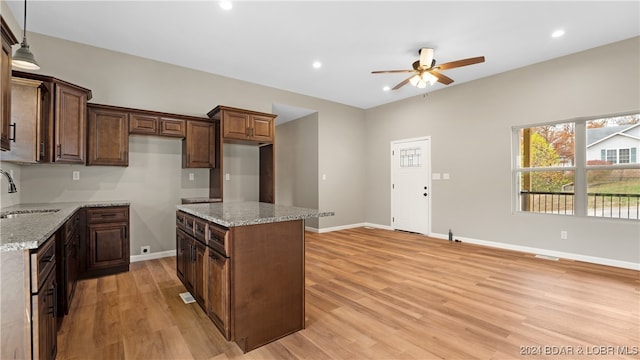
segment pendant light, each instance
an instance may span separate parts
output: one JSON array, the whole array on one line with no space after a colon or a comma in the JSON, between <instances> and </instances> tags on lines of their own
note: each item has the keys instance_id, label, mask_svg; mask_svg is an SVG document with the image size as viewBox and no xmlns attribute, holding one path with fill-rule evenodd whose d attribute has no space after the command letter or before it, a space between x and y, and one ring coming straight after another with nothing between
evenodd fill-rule
<instances>
[{"instance_id":1,"label":"pendant light","mask_svg":"<svg viewBox=\"0 0 640 360\"><path fill-rule=\"evenodd\" d=\"M19 49L15 53L12 59L12 65L16 67L25 69L30 70L39 70L40 68L33 54L30 50L27 41L26 33L27 31L27 0L24 0L24 12L23 35L23 39Z\"/></svg>"}]
</instances>

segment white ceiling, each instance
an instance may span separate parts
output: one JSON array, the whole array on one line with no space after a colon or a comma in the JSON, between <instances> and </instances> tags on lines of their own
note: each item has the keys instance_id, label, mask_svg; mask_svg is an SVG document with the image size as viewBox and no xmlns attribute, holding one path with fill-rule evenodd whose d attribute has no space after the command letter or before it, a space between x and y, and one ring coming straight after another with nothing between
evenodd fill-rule
<instances>
[{"instance_id":1,"label":"white ceiling","mask_svg":"<svg viewBox=\"0 0 640 360\"><path fill-rule=\"evenodd\" d=\"M640 35L640 1L505 2L363 1L235 1L231 11L223 11L216 1L79 1L29 0L27 30L91 45L346 104L364 109L443 88L440 83L422 90L409 85L397 91L382 91L384 86L392 87L406 78L404 74L371 75L372 70L408 69L417 58L419 47L433 47L437 63L484 55L486 63L450 70L443 72L456 81L450 86L602 45ZM7 1L18 23L22 24L23 1ZM565 37L551 38L551 33L560 27L566 31ZM316 59L323 63L322 69L313 69L312 64ZM31 48L37 58L39 49Z\"/></svg>"}]
</instances>

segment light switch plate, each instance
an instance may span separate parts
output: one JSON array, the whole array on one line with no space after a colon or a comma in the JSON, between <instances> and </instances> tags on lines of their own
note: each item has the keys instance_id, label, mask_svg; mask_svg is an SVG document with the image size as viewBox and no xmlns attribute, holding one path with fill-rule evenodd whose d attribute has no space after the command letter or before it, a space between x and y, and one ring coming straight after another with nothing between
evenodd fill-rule
<instances>
[{"instance_id":1,"label":"light switch plate","mask_svg":"<svg viewBox=\"0 0 640 360\"><path fill-rule=\"evenodd\" d=\"M189 173L189 181L193 181L195 180L195 176L194 173Z\"/></svg>"},{"instance_id":2,"label":"light switch plate","mask_svg":"<svg viewBox=\"0 0 640 360\"><path fill-rule=\"evenodd\" d=\"M228 173L226 173L225 178L225 180L229 181L230 179L230 174Z\"/></svg>"},{"instance_id":3,"label":"light switch plate","mask_svg":"<svg viewBox=\"0 0 640 360\"><path fill-rule=\"evenodd\" d=\"M72 173L72 177L74 181L76 181L80 179L80 172L78 171L73 171Z\"/></svg>"}]
</instances>

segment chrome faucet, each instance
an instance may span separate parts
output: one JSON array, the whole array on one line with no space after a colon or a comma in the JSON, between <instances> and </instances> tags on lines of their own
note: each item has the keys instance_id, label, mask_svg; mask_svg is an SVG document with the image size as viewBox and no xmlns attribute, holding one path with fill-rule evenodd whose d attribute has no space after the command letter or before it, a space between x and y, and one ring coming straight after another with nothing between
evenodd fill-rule
<instances>
[{"instance_id":1,"label":"chrome faucet","mask_svg":"<svg viewBox=\"0 0 640 360\"><path fill-rule=\"evenodd\" d=\"M4 174L8 179L9 183L8 193L16 193L17 191L16 185L15 184L10 174L5 171L1 169L0 168L0 173Z\"/></svg>"}]
</instances>

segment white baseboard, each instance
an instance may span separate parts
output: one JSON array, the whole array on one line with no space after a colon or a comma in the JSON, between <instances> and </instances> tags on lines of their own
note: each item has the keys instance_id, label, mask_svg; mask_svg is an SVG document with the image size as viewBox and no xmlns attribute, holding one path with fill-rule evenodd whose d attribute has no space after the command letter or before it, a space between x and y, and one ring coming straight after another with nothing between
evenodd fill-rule
<instances>
[{"instance_id":1,"label":"white baseboard","mask_svg":"<svg viewBox=\"0 0 640 360\"><path fill-rule=\"evenodd\" d=\"M468 243L503 249L554 257L562 258L579 261L634 270L640 270L640 263L636 263L604 258L585 255L551 250L525 246L503 243L455 236L455 238ZM428 236L445 240L448 240L448 234L441 234L433 233Z\"/></svg>"},{"instance_id":2,"label":"white baseboard","mask_svg":"<svg viewBox=\"0 0 640 360\"><path fill-rule=\"evenodd\" d=\"M134 262L143 261L162 258L167 257L176 256L176 250L170 250L168 251L167 251L151 253L143 255L134 255L130 256L130 262Z\"/></svg>"}]
</instances>

